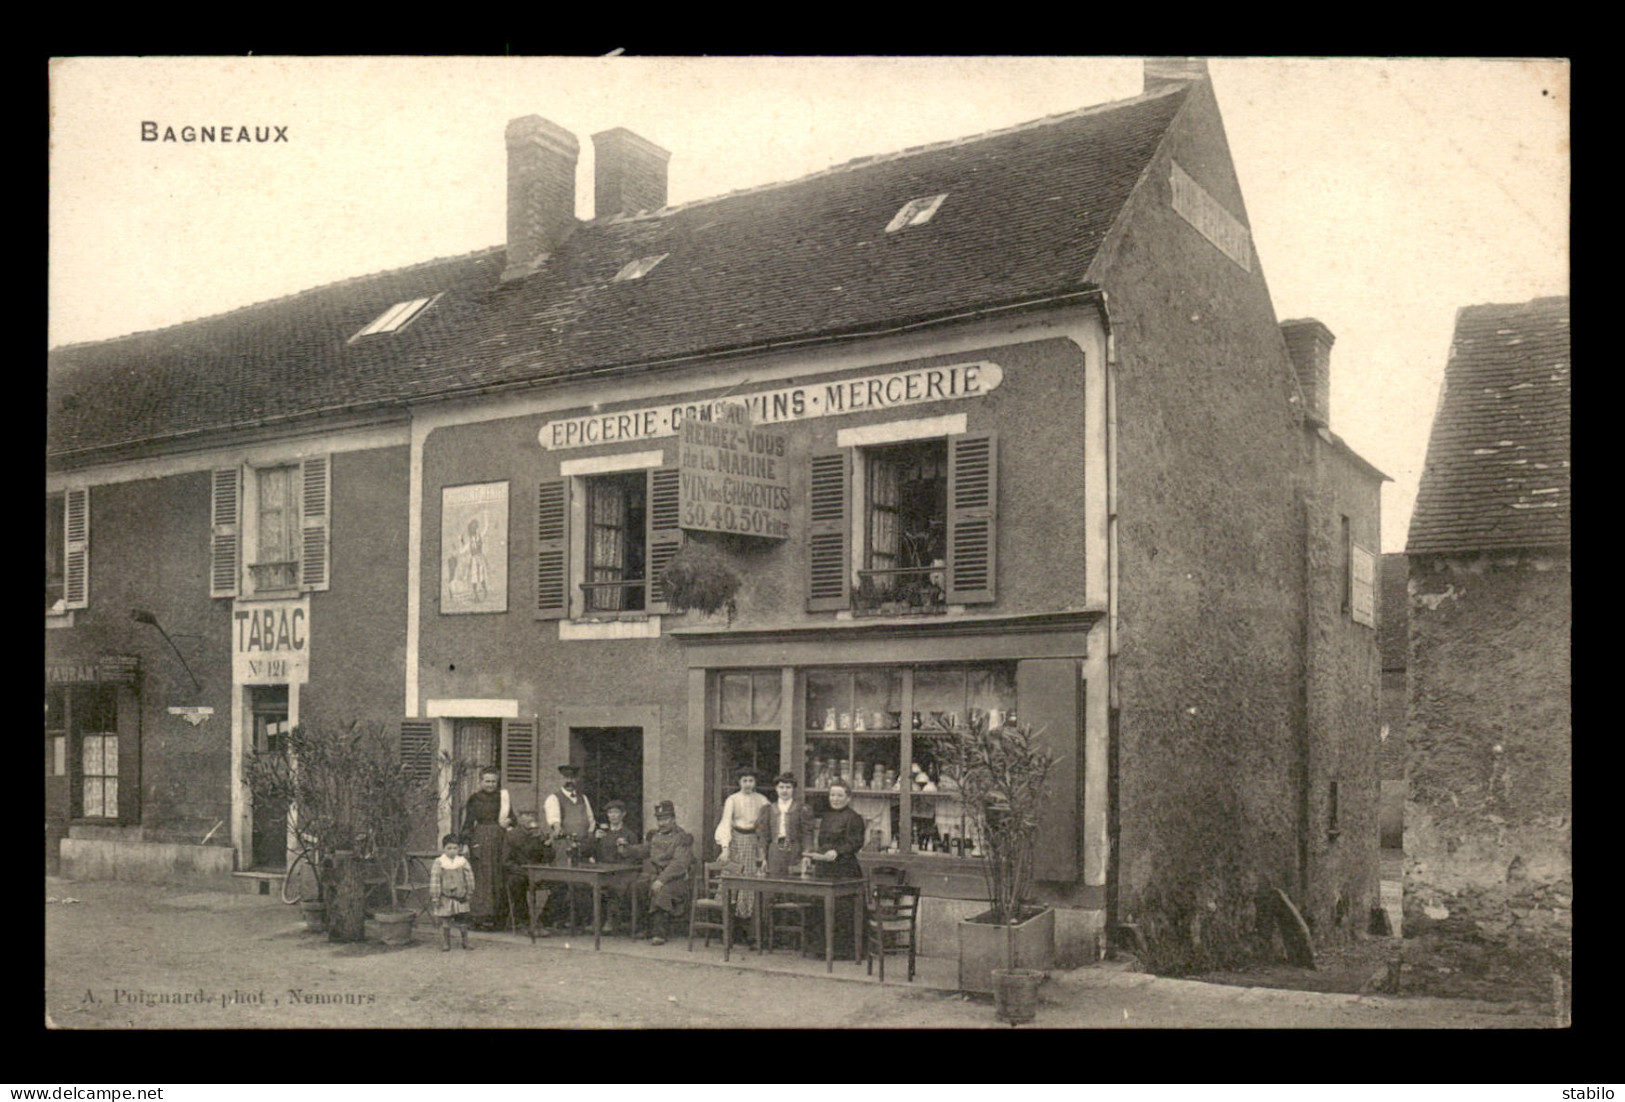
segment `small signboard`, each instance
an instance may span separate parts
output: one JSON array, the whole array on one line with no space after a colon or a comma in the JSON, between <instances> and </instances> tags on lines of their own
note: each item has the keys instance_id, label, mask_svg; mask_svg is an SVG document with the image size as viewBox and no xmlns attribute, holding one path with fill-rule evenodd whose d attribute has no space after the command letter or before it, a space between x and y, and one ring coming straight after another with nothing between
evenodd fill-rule
<instances>
[{"instance_id":1,"label":"small signboard","mask_svg":"<svg viewBox=\"0 0 1625 1102\"><path fill-rule=\"evenodd\" d=\"M180 717L193 727L198 726L213 716L215 710L209 706L172 706L167 709L168 714Z\"/></svg>"},{"instance_id":2,"label":"small signboard","mask_svg":"<svg viewBox=\"0 0 1625 1102\"><path fill-rule=\"evenodd\" d=\"M783 540L790 535L790 503L789 443L787 433L752 426L746 405L727 405L716 420L682 417L680 429L679 468L679 525L685 529L736 534Z\"/></svg>"}]
</instances>

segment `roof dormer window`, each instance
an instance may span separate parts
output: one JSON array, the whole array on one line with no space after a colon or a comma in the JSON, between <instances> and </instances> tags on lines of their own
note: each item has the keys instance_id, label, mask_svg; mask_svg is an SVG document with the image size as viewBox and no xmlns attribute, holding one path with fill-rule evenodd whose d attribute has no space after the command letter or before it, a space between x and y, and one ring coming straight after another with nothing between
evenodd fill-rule
<instances>
[{"instance_id":1,"label":"roof dormer window","mask_svg":"<svg viewBox=\"0 0 1625 1102\"><path fill-rule=\"evenodd\" d=\"M644 257L626 264L613 278L612 282L619 282L639 279L645 276L669 254L660 254L654 256Z\"/></svg>"},{"instance_id":2,"label":"roof dormer window","mask_svg":"<svg viewBox=\"0 0 1625 1102\"><path fill-rule=\"evenodd\" d=\"M946 197L945 193L932 196L917 198L909 201L897 213L885 229L888 234L907 228L924 224L932 218Z\"/></svg>"},{"instance_id":3,"label":"roof dormer window","mask_svg":"<svg viewBox=\"0 0 1625 1102\"><path fill-rule=\"evenodd\" d=\"M353 340L374 334L398 331L422 313L441 296L436 295L432 297L414 299L395 304L350 339Z\"/></svg>"}]
</instances>

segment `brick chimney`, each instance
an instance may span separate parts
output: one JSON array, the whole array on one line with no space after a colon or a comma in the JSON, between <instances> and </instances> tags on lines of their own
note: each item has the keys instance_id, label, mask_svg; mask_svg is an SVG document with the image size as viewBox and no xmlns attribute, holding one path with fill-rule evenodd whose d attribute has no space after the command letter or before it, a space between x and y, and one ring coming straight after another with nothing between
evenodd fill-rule
<instances>
[{"instance_id":1,"label":"brick chimney","mask_svg":"<svg viewBox=\"0 0 1625 1102\"><path fill-rule=\"evenodd\" d=\"M1143 93L1150 93L1174 85L1209 79L1206 58L1183 58L1161 57L1143 59Z\"/></svg>"},{"instance_id":2,"label":"brick chimney","mask_svg":"<svg viewBox=\"0 0 1625 1102\"><path fill-rule=\"evenodd\" d=\"M667 164L671 153L625 128L619 127L592 135L595 151L595 220L665 207L667 200Z\"/></svg>"},{"instance_id":3,"label":"brick chimney","mask_svg":"<svg viewBox=\"0 0 1625 1102\"><path fill-rule=\"evenodd\" d=\"M1299 381L1305 404L1306 417L1315 425L1329 428L1329 356L1335 337L1324 324L1312 318L1283 321L1280 328Z\"/></svg>"},{"instance_id":4,"label":"brick chimney","mask_svg":"<svg viewBox=\"0 0 1625 1102\"><path fill-rule=\"evenodd\" d=\"M533 115L510 120L505 131L508 163L507 202L507 263L501 279L505 281L527 276L565 240L578 224L575 215L575 174L580 145L572 133L549 121Z\"/></svg>"}]
</instances>

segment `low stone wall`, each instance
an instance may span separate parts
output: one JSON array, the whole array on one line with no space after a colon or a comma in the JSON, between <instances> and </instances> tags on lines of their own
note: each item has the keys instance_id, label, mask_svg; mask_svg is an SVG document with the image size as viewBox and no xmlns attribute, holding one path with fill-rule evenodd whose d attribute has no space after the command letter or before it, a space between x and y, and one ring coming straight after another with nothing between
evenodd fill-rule
<instances>
[{"instance_id":1,"label":"low stone wall","mask_svg":"<svg viewBox=\"0 0 1625 1102\"><path fill-rule=\"evenodd\" d=\"M61 842L61 875L74 880L127 880L166 883L178 883L233 891L233 850L226 846L219 846L77 838L70 837Z\"/></svg>"}]
</instances>

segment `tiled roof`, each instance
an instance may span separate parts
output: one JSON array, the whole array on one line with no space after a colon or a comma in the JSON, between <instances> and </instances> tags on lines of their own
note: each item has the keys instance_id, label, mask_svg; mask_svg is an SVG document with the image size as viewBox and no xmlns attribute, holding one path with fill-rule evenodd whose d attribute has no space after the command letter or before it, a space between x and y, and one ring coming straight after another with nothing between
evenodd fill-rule
<instances>
[{"instance_id":1,"label":"tiled roof","mask_svg":"<svg viewBox=\"0 0 1625 1102\"><path fill-rule=\"evenodd\" d=\"M1389 553L1380 555L1378 587L1378 639L1381 668L1385 670L1401 670L1407 667L1408 645L1408 557L1403 553Z\"/></svg>"},{"instance_id":2,"label":"tiled roof","mask_svg":"<svg viewBox=\"0 0 1625 1102\"><path fill-rule=\"evenodd\" d=\"M1444 389L1434 423L1406 549L1408 554L1567 545L1570 539L1570 302L1566 296L1537 299L1526 304L1473 306L1459 309Z\"/></svg>"},{"instance_id":3,"label":"tiled roof","mask_svg":"<svg viewBox=\"0 0 1625 1102\"><path fill-rule=\"evenodd\" d=\"M55 350L51 355L47 456L68 458L145 441L480 388L885 328L1084 289L1083 276L1184 100L1185 88L1172 89L970 138L862 160L796 180L640 215L582 224L532 276L501 285L502 247L340 283L151 333ZM349 342L349 338L395 302L443 292L443 297L402 331ZM948 196L929 223L888 234L885 227L907 200L941 193ZM643 279L612 282L629 260L666 254Z\"/></svg>"}]
</instances>

